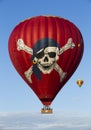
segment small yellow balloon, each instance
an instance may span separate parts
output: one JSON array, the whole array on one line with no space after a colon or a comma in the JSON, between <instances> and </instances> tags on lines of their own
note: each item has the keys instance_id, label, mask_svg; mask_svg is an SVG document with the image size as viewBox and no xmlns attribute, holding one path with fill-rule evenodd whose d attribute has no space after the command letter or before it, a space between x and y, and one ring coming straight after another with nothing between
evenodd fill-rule
<instances>
[{"instance_id":1,"label":"small yellow balloon","mask_svg":"<svg viewBox=\"0 0 91 130\"><path fill-rule=\"evenodd\" d=\"M79 79L80 80L76 80L78 81L76 82L79 87L81 87L83 83L83 80Z\"/></svg>"}]
</instances>

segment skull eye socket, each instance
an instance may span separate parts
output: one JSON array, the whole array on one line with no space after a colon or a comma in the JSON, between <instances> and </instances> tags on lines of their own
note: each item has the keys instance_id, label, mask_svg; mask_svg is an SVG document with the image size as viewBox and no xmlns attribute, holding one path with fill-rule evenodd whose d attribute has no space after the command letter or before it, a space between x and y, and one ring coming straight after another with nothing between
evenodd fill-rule
<instances>
[{"instance_id":1,"label":"skull eye socket","mask_svg":"<svg viewBox=\"0 0 91 130\"><path fill-rule=\"evenodd\" d=\"M36 56L38 59L42 58L44 55L44 51L42 51L38 53L37 52Z\"/></svg>"},{"instance_id":2,"label":"skull eye socket","mask_svg":"<svg viewBox=\"0 0 91 130\"><path fill-rule=\"evenodd\" d=\"M48 55L49 53L49 57L53 58L56 57L56 53L54 52L49 52Z\"/></svg>"}]
</instances>

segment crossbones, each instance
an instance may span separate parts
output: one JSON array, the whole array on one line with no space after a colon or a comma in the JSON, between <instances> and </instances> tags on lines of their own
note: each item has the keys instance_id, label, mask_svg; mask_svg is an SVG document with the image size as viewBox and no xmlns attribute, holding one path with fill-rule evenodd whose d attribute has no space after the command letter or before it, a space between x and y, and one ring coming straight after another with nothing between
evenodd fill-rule
<instances>
[{"instance_id":1,"label":"crossbones","mask_svg":"<svg viewBox=\"0 0 91 130\"><path fill-rule=\"evenodd\" d=\"M55 62L59 59L59 55L60 55L64 52L69 49L73 49L75 46L75 45L72 40L72 38L69 38L67 42L64 46L60 48L56 47L47 47L42 49L38 51L34 57L33 62L35 65L36 63L38 68L42 73L46 74L50 73L54 68L58 73L60 77L60 82L62 82L64 78L65 78L67 73L62 70L62 68ZM18 51L22 50L29 54L33 56L33 49L27 46L22 39L18 39L17 44L17 49ZM31 84L32 82L32 81L31 77L33 73L33 64L28 70L24 72L24 74L27 79Z\"/></svg>"}]
</instances>

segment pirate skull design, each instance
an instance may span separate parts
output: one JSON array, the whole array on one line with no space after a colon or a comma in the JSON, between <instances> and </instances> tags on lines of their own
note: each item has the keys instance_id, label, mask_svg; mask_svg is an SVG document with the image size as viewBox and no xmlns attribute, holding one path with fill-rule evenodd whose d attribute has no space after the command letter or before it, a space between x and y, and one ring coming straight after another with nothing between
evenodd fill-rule
<instances>
[{"instance_id":1,"label":"pirate skull design","mask_svg":"<svg viewBox=\"0 0 91 130\"><path fill-rule=\"evenodd\" d=\"M33 48L28 47L24 42L23 39L18 39L17 44L17 49L18 51L23 50L27 53L31 55L32 55L31 60L33 61L33 65L32 66L31 65L29 69L24 72L24 74L27 79L30 83L32 83L32 79L31 77L33 73L34 73L37 78L40 79L41 79L41 73L45 74L49 74L55 69L58 73L60 77L60 81L61 83L66 76L67 74L67 72L64 72L61 67L57 64L58 58L59 60L59 55L60 55L64 52L69 49L73 49L75 46L75 45L72 40L72 38L69 38L67 42L64 46L60 48L59 44L55 41L53 39L47 38L43 38L45 39L42 39L36 42Z\"/></svg>"},{"instance_id":2,"label":"pirate skull design","mask_svg":"<svg viewBox=\"0 0 91 130\"><path fill-rule=\"evenodd\" d=\"M53 69L57 60L59 59L59 57L57 53L58 52L58 48L56 47L48 47L44 48L37 52L37 54L35 58L34 57L35 62L37 59L37 63L38 67L42 72L42 73L46 74L51 72Z\"/></svg>"}]
</instances>

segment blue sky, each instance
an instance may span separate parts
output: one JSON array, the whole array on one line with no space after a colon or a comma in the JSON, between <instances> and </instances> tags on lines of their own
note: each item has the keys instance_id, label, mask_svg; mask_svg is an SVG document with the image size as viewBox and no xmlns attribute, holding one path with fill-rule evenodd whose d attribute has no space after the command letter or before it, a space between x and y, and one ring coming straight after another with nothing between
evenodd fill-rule
<instances>
[{"instance_id":1,"label":"blue sky","mask_svg":"<svg viewBox=\"0 0 91 130\"><path fill-rule=\"evenodd\" d=\"M59 92L57 96L53 102L51 106L54 110L54 114L57 111L61 112L73 113L77 112L86 115L90 114L91 115L91 81L90 76L91 78L91 50L90 52L91 44L90 46L91 40L91 0L38 0L18 0L14 1L10 0L0 0L0 46L1 44L0 51L1 58L0 67L0 112L40 112L40 110L42 106L41 102L39 100L33 92L18 74L14 68L9 57L8 48L8 39L12 30L18 23L27 18L39 15L53 15L62 17L67 19L74 23L80 30L82 34L84 41L84 52L82 60L79 66L76 71L70 79L65 85L61 92ZM80 78L84 80L83 88L79 88L76 84L76 80Z\"/></svg>"}]
</instances>

